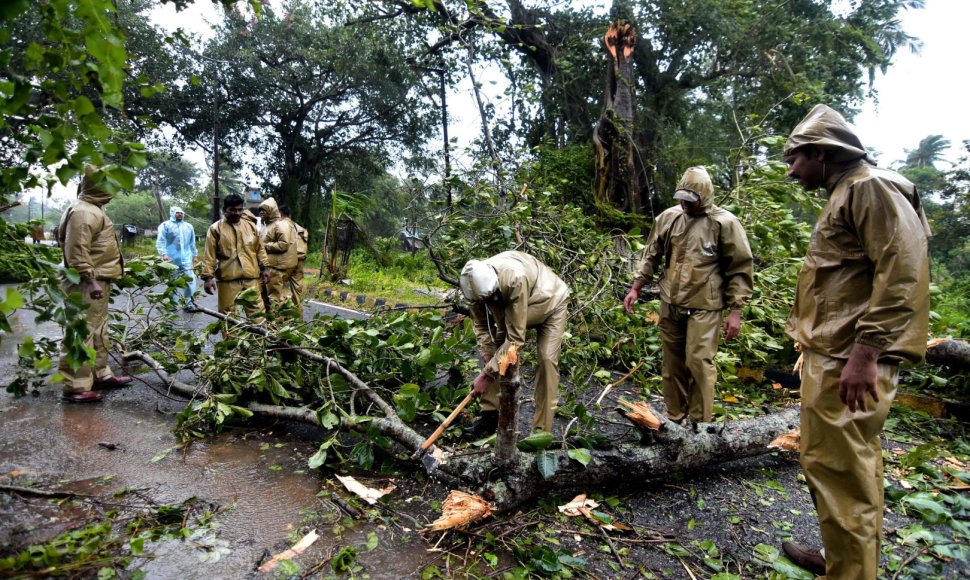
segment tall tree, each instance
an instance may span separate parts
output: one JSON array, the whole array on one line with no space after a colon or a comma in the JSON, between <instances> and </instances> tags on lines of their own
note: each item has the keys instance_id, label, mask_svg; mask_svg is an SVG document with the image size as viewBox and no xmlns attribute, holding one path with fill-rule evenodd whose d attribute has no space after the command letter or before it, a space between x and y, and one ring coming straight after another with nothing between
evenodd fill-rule
<instances>
[{"instance_id":1,"label":"tall tree","mask_svg":"<svg viewBox=\"0 0 970 580\"><path fill-rule=\"evenodd\" d=\"M417 91L417 75L406 63L401 31L393 20L379 21L363 31L344 26L334 18L346 15L346 6L294 2L279 9L266 6L260 19L251 20L230 12L195 65L198 78L214 78L205 72L218 68L219 125L226 149L237 162L245 158L265 181L265 191L292 208L296 220L306 224L314 212L319 217L324 193L334 187L334 168L339 160L360 157L380 158L384 164L390 163L391 153L404 147L417 149L425 140L435 118ZM185 113L184 122L178 124L183 136L196 141L212 134L212 110L208 105L208 85L186 85L170 96Z\"/></svg>"}]
</instances>

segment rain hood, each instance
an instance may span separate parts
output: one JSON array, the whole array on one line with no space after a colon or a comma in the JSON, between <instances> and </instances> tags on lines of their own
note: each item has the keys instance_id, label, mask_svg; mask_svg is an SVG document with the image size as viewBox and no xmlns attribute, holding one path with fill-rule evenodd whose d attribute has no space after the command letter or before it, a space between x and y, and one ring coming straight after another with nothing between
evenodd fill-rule
<instances>
[{"instance_id":1,"label":"rain hood","mask_svg":"<svg viewBox=\"0 0 970 580\"><path fill-rule=\"evenodd\" d=\"M803 120L793 130L784 147L784 155L788 156L804 146L815 146L827 151L826 160L841 163L862 159L872 165L876 163L842 115L827 105L821 104L815 106Z\"/></svg>"},{"instance_id":2,"label":"rain hood","mask_svg":"<svg viewBox=\"0 0 970 580\"><path fill-rule=\"evenodd\" d=\"M713 185L710 177L706 169L700 166L696 166L690 168L685 172L677 186L676 191L685 190L697 194L700 199L700 207L703 212L709 209L713 206Z\"/></svg>"},{"instance_id":3,"label":"rain hood","mask_svg":"<svg viewBox=\"0 0 970 580\"><path fill-rule=\"evenodd\" d=\"M261 203L259 206L261 210L265 210L266 214L264 221L268 224L280 218L280 215L277 203L274 198L269 198Z\"/></svg>"}]
</instances>

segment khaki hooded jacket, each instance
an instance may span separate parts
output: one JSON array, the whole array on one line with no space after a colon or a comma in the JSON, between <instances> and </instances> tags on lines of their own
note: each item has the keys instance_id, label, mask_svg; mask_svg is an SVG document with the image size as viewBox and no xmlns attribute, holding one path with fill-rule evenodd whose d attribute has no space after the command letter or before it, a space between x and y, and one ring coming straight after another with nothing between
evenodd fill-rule
<instances>
[{"instance_id":1,"label":"khaki hooded jacket","mask_svg":"<svg viewBox=\"0 0 970 580\"><path fill-rule=\"evenodd\" d=\"M294 221L290 220L297 232L297 258L299 262L305 260L308 250L308 231Z\"/></svg>"},{"instance_id":2,"label":"khaki hooded jacket","mask_svg":"<svg viewBox=\"0 0 970 580\"><path fill-rule=\"evenodd\" d=\"M205 279L213 277L220 281L254 279L258 277L261 269L267 266L268 258L254 224L243 217L235 224L230 224L225 217L209 226L207 232L201 277Z\"/></svg>"},{"instance_id":3,"label":"khaki hooded jacket","mask_svg":"<svg viewBox=\"0 0 970 580\"><path fill-rule=\"evenodd\" d=\"M83 279L114 280L122 278L124 271L124 263L111 221L103 210L103 206L111 200L112 196L96 185L90 177L91 169L82 180L79 190L78 201L74 204L62 215L58 228L59 241L63 250L64 266L76 269Z\"/></svg>"},{"instance_id":4,"label":"khaki hooded jacket","mask_svg":"<svg viewBox=\"0 0 970 580\"><path fill-rule=\"evenodd\" d=\"M298 238L297 231L292 221L282 218L275 199L270 198L260 204L260 209L265 211L264 221L266 225L266 230L264 236L264 246L269 260L268 265L274 269L283 270L289 270L296 267L298 258Z\"/></svg>"},{"instance_id":5,"label":"khaki hooded jacket","mask_svg":"<svg viewBox=\"0 0 970 580\"><path fill-rule=\"evenodd\" d=\"M659 281L661 301L684 308L708 310L740 309L753 292L753 258L745 231L737 218L731 213L713 204L713 185L704 167L692 167L686 171L676 189L696 193L700 199L700 208L696 214L688 215L679 205L663 211L656 219L634 279L634 284L641 286L651 280L662 264L663 270Z\"/></svg>"},{"instance_id":6,"label":"khaki hooded jacket","mask_svg":"<svg viewBox=\"0 0 970 580\"><path fill-rule=\"evenodd\" d=\"M473 304L469 308L481 354L494 356L483 371L493 379L499 378L499 362L512 346L519 352L524 343L527 329L541 325L549 316L566 303L570 294L568 287L553 271L530 255L515 251L506 251L483 261L494 268L498 278L498 289L500 297L497 303Z\"/></svg>"},{"instance_id":7,"label":"khaki hooded jacket","mask_svg":"<svg viewBox=\"0 0 970 580\"><path fill-rule=\"evenodd\" d=\"M919 362L925 354L930 304L927 241L930 231L915 186L896 172L875 167L866 149L839 113L824 105L817 105L793 131L785 146L786 157L807 144L826 150L824 161L839 161L839 168L823 179L829 198L816 226L797 284L795 300L786 328L786 334L806 348L834 358L847 359L855 343L870 345L883 351L879 360Z\"/></svg>"}]
</instances>

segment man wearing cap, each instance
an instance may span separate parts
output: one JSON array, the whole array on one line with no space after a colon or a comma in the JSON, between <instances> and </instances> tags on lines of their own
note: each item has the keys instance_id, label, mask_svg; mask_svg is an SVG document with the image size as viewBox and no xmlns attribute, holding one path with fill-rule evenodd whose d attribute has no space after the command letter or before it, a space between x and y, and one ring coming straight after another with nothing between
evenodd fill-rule
<instances>
[{"instance_id":1,"label":"man wearing cap","mask_svg":"<svg viewBox=\"0 0 970 580\"><path fill-rule=\"evenodd\" d=\"M184 213L180 207L172 206L170 210L170 219L159 225L156 243L156 248L159 254L165 261L169 261L178 268L172 278L188 277L186 287L180 291L185 302L184 307L185 312L192 312L191 300L195 290L195 279L193 268L198 261L194 227L184 220ZM177 295L172 295L172 301L177 304Z\"/></svg>"},{"instance_id":2,"label":"man wearing cap","mask_svg":"<svg viewBox=\"0 0 970 580\"><path fill-rule=\"evenodd\" d=\"M206 292L211 295L218 291L218 308L220 313L232 314L236 296L242 291L250 288L259 293L258 278L265 284L269 279L268 258L253 224L243 219L243 199L237 194L226 195L223 204L224 218L210 225L207 232L201 277L204 281ZM265 309L261 298L246 306L247 316Z\"/></svg>"},{"instance_id":3,"label":"man wearing cap","mask_svg":"<svg viewBox=\"0 0 970 580\"><path fill-rule=\"evenodd\" d=\"M567 303L570 293L565 283L546 266L530 255L509 250L482 261L472 259L466 263L460 275L460 287L468 306L485 367L473 382L473 391L482 397L482 416L470 429L473 435L480 437L496 432L498 418L500 363L513 351L520 361L527 328L537 329L536 347L535 394L536 408L531 429L551 432L554 414L558 399L559 376L558 363L567 315ZM504 376L512 376L514 370L507 370Z\"/></svg>"},{"instance_id":4,"label":"man wearing cap","mask_svg":"<svg viewBox=\"0 0 970 580\"><path fill-rule=\"evenodd\" d=\"M801 464L818 513L824 553L787 541L783 549L799 566L830 579L875 579L879 566L883 511L883 472L880 433L896 392L899 362L919 362L925 353L929 314L928 226L915 185L895 172L877 167L866 149L838 111L819 104L795 127L784 148L789 176L811 191L823 186L829 198L818 220L797 283L795 299L785 332L801 346L803 355L801 394Z\"/></svg>"},{"instance_id":5,"label":"man wearing cap","mask_svg":"<svg viewBox=\"0 0 970 580\"><path fill-rule=\"evenodd\" d=\"M88 307L84 312L88 333L84 341L84 347L94 349L96 357L93 368L88 362L75 370L67 359L67 340L62 341L58 370L63 379L63 400L70 402L97 402L102 400L102 395L94 390L126 386L133 380L127 376L114 376L108 361L109 334L108 309L112 281L123 278L124 264L112 223L102 208L113 198L95 180L96 167L88 165L78 191L78 200L62 216L57 229L59 245L63 248L64 267L76 269L80 277L79 283L74 284L65 279L61 279L61 288L65 294L80 293L83 301Z\"/></svg>"},{"instance_id":6,"label":"man wearing cap","mask_svg":"<svg viewBox=\"0 0 970 580\"><path fill-rule=\"evenodd\" d=\"M753 291L753 259L744 228L733 214L713 204L713 183L704 167L692 167L685 172L673 197L681 203L663 212L656 218L631 288L624 300L624 307L629 314L639 297L641 289L663 266L659 282L661 303L658 324L663 346L662 380L666 407L665 416L678 423L688 418L696 422L711 422L716 371L713 361L716 355L724 308L730 311L723 323L725 340L732 340L739 332L742 307Z\"/></svg>"}]
</instances>

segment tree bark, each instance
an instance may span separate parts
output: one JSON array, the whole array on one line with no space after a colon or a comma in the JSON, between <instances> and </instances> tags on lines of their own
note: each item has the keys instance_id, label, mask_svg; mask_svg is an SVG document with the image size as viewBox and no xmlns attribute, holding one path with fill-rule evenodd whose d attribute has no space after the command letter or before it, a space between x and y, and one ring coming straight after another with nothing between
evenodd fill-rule
<instances>
[{"instance_id":1,"label":"tree bark","mask_svg":"<svg viewBox=\"0 0 970 580\"><path fill-rule=\"evenodd\" d=\"M928 348L926 352L926 362L934 365L949 366L961 369L970 369L970 343L961 340L953 339L949 339Z\"/></svg>"},{"instance_id":2,"label":"tree bark","mask_svg":"<svg viewBox=\"0 0 970 580\"><path fill-rule=\"evenodd\" d=\"M633 80L633 62L630 57L636 42L635 30L629 25L620 26L612 23L605 37L608 66L606 86L602 114L593 136L596 172L596 201L614 204L622 211L641 213L633 156L633 141L632 136L635 98Z\"/></svg>"}]
</instances>

